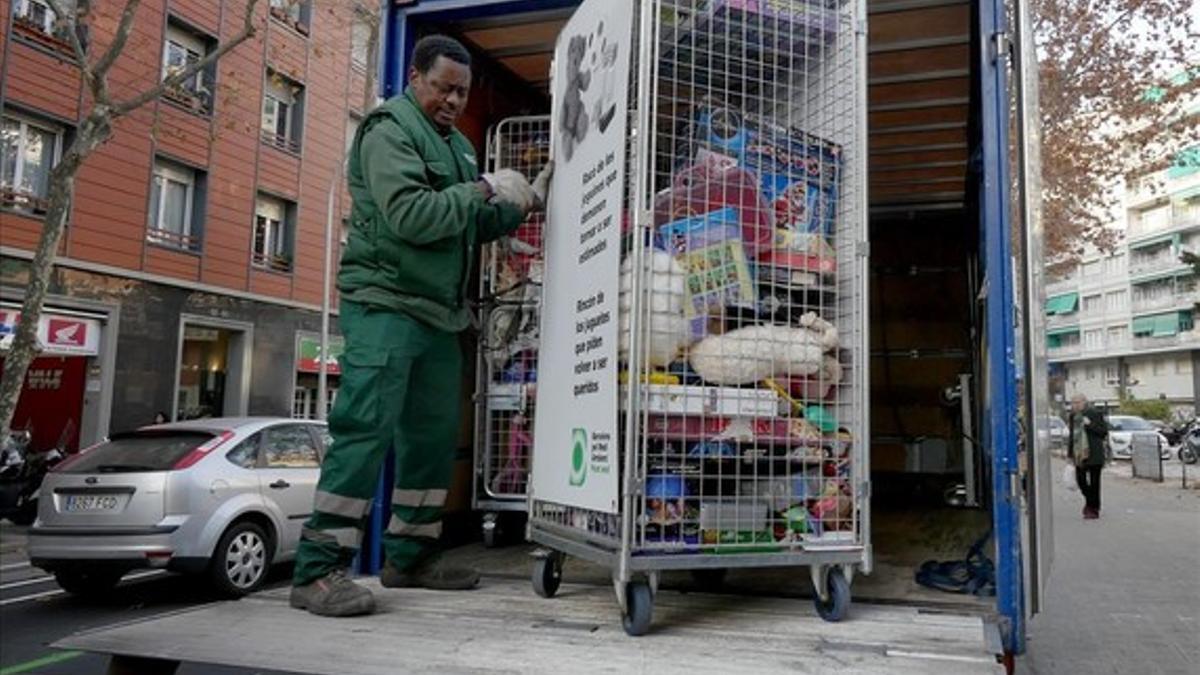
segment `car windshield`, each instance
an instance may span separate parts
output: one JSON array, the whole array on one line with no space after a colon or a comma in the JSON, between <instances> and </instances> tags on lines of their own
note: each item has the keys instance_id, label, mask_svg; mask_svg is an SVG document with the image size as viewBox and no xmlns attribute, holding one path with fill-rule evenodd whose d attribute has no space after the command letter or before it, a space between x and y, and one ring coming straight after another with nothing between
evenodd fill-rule
<instances>
[{"instance_id":1,"label":"car windshield","mask_svg":"<svg viewBox=\"0 0 1200 675\"><path fill-rule=\"evenodd\" d=\"M121 435L82 454L77 460L65 465L63 473L121 473L170 470L175 464L192 450L214 437L213 433L198 431L163 430L159 431L142 431Z\"/></svg>"},{"instance_id":2,"label":"car windshield","mask_svg":"<svg viewBox=\"0 0 1200 675\"><path fill-rule=\"evenodd\" d=\"M1110 419L1111 428L1122 431L1150 431L1155 429L1146 420L1136 417L1114 417Z\"/></svg>"}]
</instances>

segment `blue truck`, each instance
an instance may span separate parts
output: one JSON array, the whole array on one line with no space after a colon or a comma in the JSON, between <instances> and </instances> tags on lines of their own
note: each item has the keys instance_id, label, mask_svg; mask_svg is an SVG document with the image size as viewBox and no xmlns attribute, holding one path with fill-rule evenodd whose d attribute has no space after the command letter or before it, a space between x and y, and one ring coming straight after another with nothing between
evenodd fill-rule
<instances>
[{"instance_id":1,"label":"blue truck","mask_svg":"<svg viewBox=\"0 0 1200 675\"><path fill-rule=\"evenodd\" d=\"M864 262L862 336L868 426L867 536L857 597L883 600L915 634L898 635L894 617L867 616L834 625L844 632L822 639L884 648L883 672L995 672L1024 652L1028 619L1039 610L1052 556L1048 414L1042 300L1036 77L1027 0L859 0L855 3L812 0L805 11L831 11L855 39L851 86L861 93L861 153L845 170L860 172L860 189L840 198L863 200L865 237L855 245ZM384 4L380 81L383 98L401 94L406 83L410 48L423 34L446 33L461 39L474 53L475 88L460 127L483 153L488 128L505 118L549 112L552 57L559 31L581 2L577 0L398 0ZM397 614L372 624L320 623L284 609L283 602L253 599L66 639L59 646L151 659L140 664L191 661L308 672L379 672L390 651L409 646L402 627L380 627ZM538 639L516 623L551 629L594 625L572 612L552 620L497 590L484 599L446 600L444 613L417 599L410 611L445 624L428 644L466 631L499 629L509 636L488 634L493 664L527 672L550 672L544 658L563 667L589 667L524 641L524 651L503 648L505 642ZM756 0L641 0L654 3L661 31L681 8L700 11L724 4L767 16L787 3ZM965 554L973 541L972 555L943 580L957 595L914 589L913 576L923 560ZM379 568L378 534L384 526L386 491L380 491L360 566L368 574ZM241 653L220 645L233 621L255 642L256 626L277 623L260 647ZM712 638L736 651L743 627L736 611L724 615ZM422 666L451 673L468 669L469 661L420 657ZM899 653L941 655L917 665L895 660ZM961 617L961 623L922 624L931 615ZM512 609L509 617L483 606L492 601ZM951 644L960 632L973 647ZM779 646L804 653L803 642ZM764 19L756 30L780 30ZM962 546L950 552L932 541ZM773 672L768 657L757 672ZM448 620L456 612L476 619ZM334 638L355 646L342 651ZM812 668L835 667L814 659Z\"/></svg>"}]
</instances>

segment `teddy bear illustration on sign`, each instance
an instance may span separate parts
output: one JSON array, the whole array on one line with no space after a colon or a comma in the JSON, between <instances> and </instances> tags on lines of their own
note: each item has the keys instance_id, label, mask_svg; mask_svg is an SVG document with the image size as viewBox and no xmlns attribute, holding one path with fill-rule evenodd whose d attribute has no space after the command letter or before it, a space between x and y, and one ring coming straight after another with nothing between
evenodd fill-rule
<instances>
[{"instance_id":1,"label":"teddy bear illustration on sign","mask_svg":"<svg viewBox=\"0 0 1200 675\"><path fill-rule=\"evenodd\" d=\"M582 36L572 36L568 45L566 72L567 81L560 123L560 130L563 135L563 147L564 159L569 162L573 155L576 145L582 142L588 130L589 120L583 101L582 92L587 91L591 80L591 72L584 69L585 54L587 49L587 39Z\"/></svg>"},{"instance_id":2,"label":"teddy bear illustration on sign","mask_svg":"<svg viewBox=\"0 0 1200 675\"><path fill-rule=\"evenodd\" d=\"M597 75L600 79L600 86L594 106L594 113L600 133L605 133L616 114L615 92L616 72L616 67L618 52L618 45L615 41L611 42L603 35L604 23L600 22L597 28L597 35L601 40L599 49L600 69ZM597 54L593 53L592 62L596 60Z\"/></svg>"}]
</instances>

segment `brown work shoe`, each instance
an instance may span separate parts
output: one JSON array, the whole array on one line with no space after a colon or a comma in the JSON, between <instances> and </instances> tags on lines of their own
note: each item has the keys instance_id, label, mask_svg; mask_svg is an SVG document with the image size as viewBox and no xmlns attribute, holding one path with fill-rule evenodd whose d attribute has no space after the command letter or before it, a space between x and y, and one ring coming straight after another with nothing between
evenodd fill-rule
<instances>
[{"instance_id":1,"label":"brown work shoe","mask_svg":"<svg viewBox=\"0 0 1200 675\"><path fill-rule=\"evenodd\" d=\"M380 576L381 585L388 588L421 588L447 591L475 589L481 580L479 573L472 569L448 565L440 558L434 558L418 564L410 570L401 572L390 561L385 564Z\"/></svg>"},{"instance_id":2,"label":"brown work shoe","mask_svg":"<svg viewBox=\"0 0 1200 675\"><path fill-rule=\"evenodd\" d=\"M320 616L343 617L364 615L374 613L376 603L370 590L353 582L343 570L337 570L304 586L293 586L290 596L290 606L299 609L303 609Z\"/></svg>"}]
</instances>

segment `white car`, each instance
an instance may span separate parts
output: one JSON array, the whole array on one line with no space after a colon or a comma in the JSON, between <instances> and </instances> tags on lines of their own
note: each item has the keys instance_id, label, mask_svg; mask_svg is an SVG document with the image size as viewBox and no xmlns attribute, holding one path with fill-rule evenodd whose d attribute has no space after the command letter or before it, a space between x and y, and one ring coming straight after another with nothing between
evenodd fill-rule
<instances>
[{"instance_id":1,"label":"white car","mask_svg":"<svg viewBox=\"0 0 1200 675\"><path fill-rule=\"evenodd\" d=\"M1048 415L1048 434L1051 447L1060 448L1065 448L1068 434L1068 428L1065 422L1061 418L1056 415Z\"/></svg>"},{"instance_id":2,"label":"white car","mask_svg":"<svg viewBox=\"0 0 1200 675\"><path fill-rule=\"evenodd\" d=\"M219 592L234 597L260 588L272 563L294 558L302 525L311 512L323 449L328 440L324 423L280 418L215 418L153 426L122 434L60 462L43 480L37 519L28 532L28 554L33 565L54 574L62 589L75 594L97 594L111 589L130 569L150 567L206 575Z\"/></svg>"},{"instance_id":3,"label":"white car","mask_svg":"<svg viewBox=\"0 0 1200 675\"><path fill-rule=\"evenodd\" d=\"M1107 442L1110 456L1114 459L1132 459L1133 440L1135 436L1141 438L1153 437L1158 444L1161 458L1165 460L1171 458L1167 440L1156 428L1143 418L1129 415L1112 415L1107 418L1110 426L1110 431Z\"/></svg>"}]
</instances>

